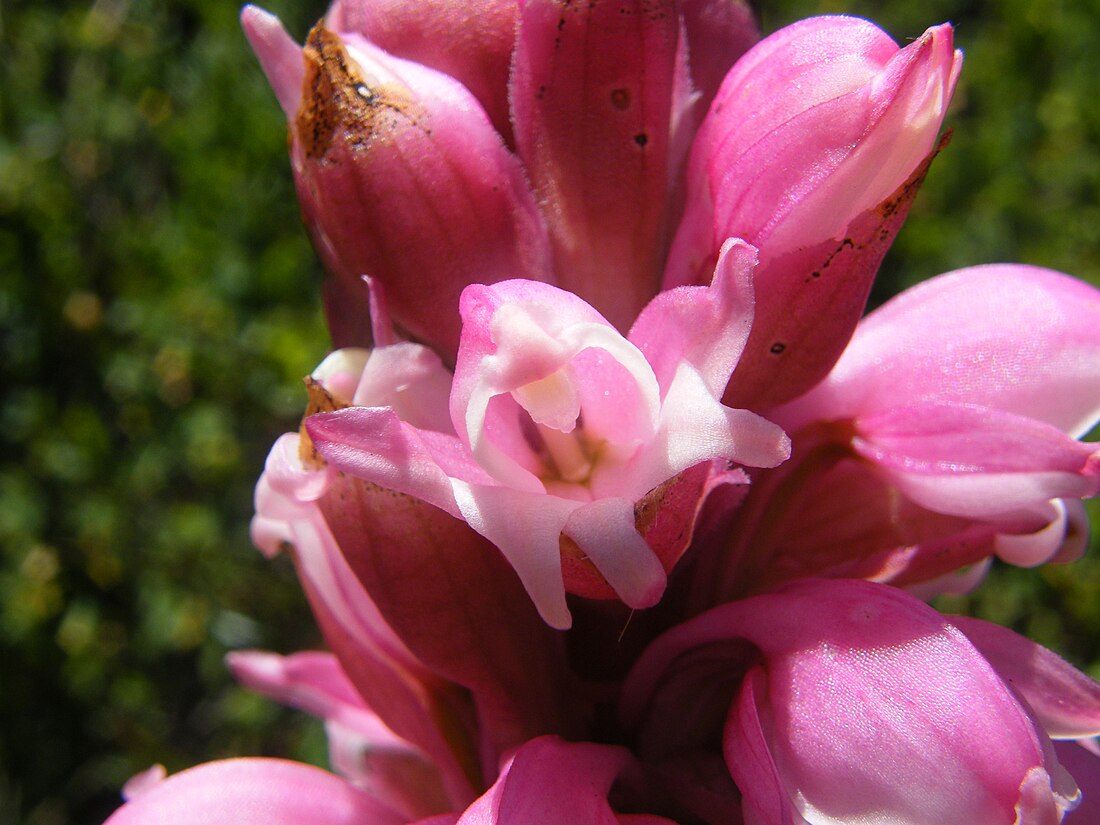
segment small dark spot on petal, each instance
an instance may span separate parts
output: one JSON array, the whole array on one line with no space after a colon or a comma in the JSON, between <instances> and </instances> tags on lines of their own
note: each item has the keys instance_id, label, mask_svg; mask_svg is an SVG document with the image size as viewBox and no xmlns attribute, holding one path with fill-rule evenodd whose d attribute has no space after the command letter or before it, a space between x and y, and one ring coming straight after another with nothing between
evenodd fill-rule
<instances>
[{"instance_id":1,"label":"small dark spot on petal","mask_svg":"<svg viewBox=\"0 0 1100 825\"><path fill-rule=\"evenodd\" d=\"M785 351L786 347L785 343L779 342L774 342L770 347L770 352L775 355L781 355Z\"/></svg>"},{"instance_id":2,"label":"small dark spot on petal","mask_svg":"<svg viewBox=\"0 0 1100 825\"><path fill-rule=\"evenodd\" d=\"M626 88L616 88L611 91L611 102L614 107L619 110L624 110L628 108L630 104L630 91Z\"/></svg>"},{"instance_id":3,"label":"small dark spot on petal","mask_svg":"<svg viewBox=\"0 0 1100 825\"><path fill-rule=\"evenodd\" d=\"M645 147L648 142L648 136L644 131L635 135L633 139L636 144L640 147Z\"/></svg>"}]
</instances>

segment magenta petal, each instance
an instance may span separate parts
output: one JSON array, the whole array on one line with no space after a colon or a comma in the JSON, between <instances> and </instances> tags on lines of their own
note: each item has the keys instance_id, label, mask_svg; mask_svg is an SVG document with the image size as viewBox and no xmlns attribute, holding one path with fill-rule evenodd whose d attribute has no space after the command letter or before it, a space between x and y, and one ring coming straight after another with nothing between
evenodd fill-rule
<instances>
[{"instance_id":1,"label":"magenta petal","mask_svg":"<svg viewBox=\"0 0 1100 825\"><path fill-rule=\"evenodd\" d=\"M752 272L757 262L756 250L744 242L732 240L723 245L711 284L706 287L680 287L662 292L646 306L630 330L629 338L644 354L653 367L663 394L667 393L681 359L696 367L714 397L720 397L745 345L753 320Z\"/></svg>"},{"instance_id":2,"label":"magenta petal","mask_svg":"<svg viewBox=\"0 0 1100 825\"><path fill-rule=\"evenodd\" d=\"M618 819L607 801L607 794L615 778L629 762L629 752L621 748L585 743L568 743L554 737L542 737L524 744L506 764L494 785L459 818L458 825L527 825L532 822L541 825L616 825ZM655 817L641 822L668 822Z\"/></svg>"},{"instance_id":3,"label":"magenta petal","mask_svg":"<svg viewBox=\"0 0 1100 825\"><path fill-rule=\"evenodd\" d=\"M405 819L340 778L312 766L281 760L257 759L233 759L203 764L171 776L144 792L122 807L108 819L106 825L195 825L199 823L206 825L403 825Z\"/></svg>"},{"instance_id":4,"label":"magenta petal","mask_svg":"<svg viewBox=\"0 0 1100 825\"><path fill-rule=\"evenodd\" d=\"M350 567L389 624L419 660L436 673L468 689L478 709L483 768L494 772L501 753L533 736L550 731L566 731L572 729L561 700L565 670L560 638L541 620L515 575L497 549L464 523L423 502L346 477L334 480L333 491L320 505Z\"/></svg>"},{"instance_id":5,"label":"magenta petal","mask_svg":"<svg viewBox=\"0 0 1100 825\"><path fill-rule=\"evenodd\" d=\"M641 307L657 290L666 234L666 213L677 74L679 16L673 0L624 0L612 3L562 3L551 0L524 0L521 11L511 90L517 147L549 221L559 285L585 298L621 330L626 330Z\"/></svg>"},{"instance_id":6,"label":"magenta petal","mask_svg":"<svg viewBox=\"0 0 1100 825\"><path fill-rule=\"evenodd\" d=\"M781 420L789 427L813 419L847 418L884 411L904 400L908 404L926 401L978 404L1044 421L1073 436L1082 436L1100 417L1100 290L1058 272L1022 265L991 265L960 270L936 277L902 293L866 317L826 381L782 411Z\"/></svg>"},{"instance_id":7,"label":"magenta petal","mask_svg":"<svg viewBox=\"0 0 1100 825\"><path fill-rule=\"evenodd\" d=\"M253 5L245 5L241 12L242 27L288 120L293 120L297 113L301 97L304 72L300 47L295 43L275 16Z\"/></svg>"},{"instance_id":8,"label":"magenta petal","mask_svg":"<svg viewBox=\"0 0 1100 825\"><path fill-rule=\"evenodd\" d=\"M879 467L909 498L937 512L974 517L989 517L1046 502L1055 498L1087 498L1100 491L1100 452L1091 444L1077 442L1053 426L1021 416L979 406L917 403L898 407L884 413L860 418L852 444L856 452Z\"/></svg>"},{"instance_id":9,"label":"magenta petal","mask_svg":"<svg viewBox=\"0 0 1100 825\"><path fill-rule=\"evenodd\" d=\"M974 618L959 616L951 618L952 623L964 632L1005 682L1025 700L1050 737L1060 739L1076 739L1100 735L1100 684L1075 668L1053 652L1006 628Z\"/></svg>"},{"instance_id":10,"label":"magenta petal","mask_svg":"<svg viewBox=\"0 0 1100 825\"><path fill-rule=\"evenodd\" d=\"M1081 804L1066 817L1064 825L1094 825L1100 821L1100 750L1095 739L1076 742L1055 742L1055 748L1059 760L1080 787L1083 796Z\"/></svg>"},{"instance_id":11,"label":"magenta petal","mask_svg":"<svg viewBox=\"0 0 1100 825\"><path fill-rule=\"evenodd\" d=\"M731 383L727 403L761 410L797 396L823 377L858 322L876 270L908 208L936 146L936 137L958 73L959 59L953 51L950 26L936 27L901 51L886 34L866 21L844 17L819 17L793 24L761 42L742 58L727 77L696 138L689 167L688 209L676 234L665 275L665 286L705 281L720 246L728 237L742 237L760 250L760 264L755 275L757 311L746 353Z\"/></svg>"},{"instance_id":12,"label":"magenta petal","mask_svg":"<svg viewBox=\"0 0 1100 825\"><path fill-rule=\"evenodd\" d=\"M416 63L401 60L350 34L345 38L318 26L307 41L305 93L293 131L292 153L302 210L327 268L334 274L328 306L333 315L366 329L369 312L366 291L360 280L365 273L384 285L394 321L414 336L452 358L459 340L458 295L467 284L517 277L550 278L548 246L542 222L518 161L506 148L480 106L456 80ZM337 345L361 343L362 331L341 326L333 330Z\"/></svg>"},{"instance_id":13,"label":"magenta petal","mask_svg":"<svg viewBox=\"0 0 1100 825\"><path fill-rule=\"evenodd\" d=\"M460 3L443 0L335 0L324 18L328 27L337 32L359 34L395 56L420 63L452 76L465 85L487 111L495 126L507 138L510 134L507 86L512 52L515 41L516 0L470 0Z\"/></svg>"},{"instance_id":14,"label":"magenta petal","mask_svg":"<svg viewBox=\"0 0 1100 825\"><path fill-rule=\"evenodd\" d=\"M697 652L711 650L720 657L723 644L746 640L756 647L763 662L743 683L727 723L724 750L730 771L745 796L749 821L770 823L871 821L916 823L969 822L1014 824L1018 807L1040 822L1056 822L1072 802L1073 786L1055 761L1048 741L991 667L965 637L928 606L894 588L854 581L816 581L793 585L777 593L722 605L665 634L650 646L627 679L622 701L623 720L636 729L648 726L668 678ZM698 674L698 703L729 695L729 688L711 667ZM746 661L743 646L728 650L728 673L735 676ZM778 775L784 791L776 793L772 775Z\"/></svg>"},{"instance_id":15,"label":"magenta petal","mask_svg":"<svg viewBox=\"0 0 1100 825\"><path fill-rule=\"evenodd\" d=\"M692 83L700 95L699 105L703 112L709 106L725 76L738 59L759 40L760 34L749 3L742 0L681 0L679 5L684 22L688 48Z\"/></svg>"}]
</instances>

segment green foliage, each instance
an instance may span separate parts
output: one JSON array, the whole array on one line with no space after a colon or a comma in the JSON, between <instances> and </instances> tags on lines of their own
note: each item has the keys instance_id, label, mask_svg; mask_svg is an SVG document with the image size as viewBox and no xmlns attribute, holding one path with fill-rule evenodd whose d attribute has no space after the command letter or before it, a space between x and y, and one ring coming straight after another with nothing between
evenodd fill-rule
<instances>
[{"instance_id":1,"label":"green foliage","mask_svg":"<svg viewBox=\"0 0 1100 825\"><path fill-rule=\"evenodd\" d=\"M285 156L285 122L236 24L238 6L212 0L6 3L0 12L0 617L0 821L98 823L117 803L117 790L129 776L157 761L174 770L220 755L269 753L324 760L318 726L234 687L221 664L225 651L249 645L291 652L318 643L289 562L263 560L247 541L252 486L272 440L295 424L304 402L300 381L327 348L318 302L319 267L301 228ZM953 19L968 60L952 116L955 140L939 159L884 270L877 299L936 272L979 262L1017 260L1059 268L1100 283L1100 110L1093 103L1093 80L1100 75L1096 2L874 2L766 2L761 12L766 31L809 13L844 11L870 16L903 41L942 19ZM954 599L946 607L974 610L1025 631L1100 674L1100 566L1088 559L1074 566L1001 573L971 597ZM284 2L269 4L299 38L324 5Z\"/></svg>"}]
</instances>

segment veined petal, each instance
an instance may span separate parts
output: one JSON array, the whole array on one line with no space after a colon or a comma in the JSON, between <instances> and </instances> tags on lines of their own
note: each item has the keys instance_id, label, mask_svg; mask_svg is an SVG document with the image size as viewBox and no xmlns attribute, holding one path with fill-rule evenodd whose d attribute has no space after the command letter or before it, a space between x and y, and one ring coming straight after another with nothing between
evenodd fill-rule
<instances>
[{"instance_id":1,"label":"veined petal","mask_svg":"<svg viewBox=\"0 0 1100 825\"><path fill-rule=\"evenodd\" d=\"M402 422L393 411L387 408L352 407L334 412L310 416L305 426L318 452L336 468L385 487L420 498L458 517L459 513L451 486L451 477L465 478L476 483L493 483L492 479L473 461L457 438L443 433L419 430Z\"/></svg>"},{"instance_id":2,"label":"veined petal","mask_svg":"<svg viewBox=\"0 0 1100 825\"><path fill-rule=\"evenodd\" d=\"M590 3L563 3L552 0L523 0L521 7L511 92L517 147L548 220L558 283L587 300L621 330L626 330L642 306L656 293L665 246L671 146L678 69L680 25L676 3L671 0L619 0Z\"/></svg>"},{"instance_id":3,"label":"veined petal","mask_svg":"<svg viewBox=\"0 0 1100 825\"><path fill-rule=\"evenodd\" d=\"M688 207L674 241L665 275L665 286L705 282L722 242L739 236L760 249L760 265L755 273L756 316L746 349L725 399L728 404L762 410L799 395L825 375L859 320L877 268L904 216L936 148L937 134L962 61L953 50L950 26L936 27L901 51L886 34L866 21L845 17L822 17L798 22L764 40L748 52L727 76L694 143L688 178Z\"/></svg>"},{"instance_id":4,"label":"veined petal","mask_svg":"<svg viewBox=\"0 0 1100 825\"><path fill-rule=\"evenodd\" d=\"M468 690L477 710L477 746L484 775L494 776L502 755L530 737L552 730L566 733L575 730L570 715L576 710L563 701L567 671L560 637L543 622L503 554L468 524L425 502L344 474L336 474L329 494L320 501L321 509L353 577L363 586L388 624L420 662L433 673Z\"/></svg>"},{"instance_id":5,"label":"veined petal","mask_svg":"<svg viewBox=\"0 0 1100 825\"><path fill-rule=\"evenodd\" d=\"M649 647L628 677L623 694L623 720L633 729L645 728L671 675L698 650L726 656L731 679L749 668L727 716L723 748L729 770L744 795L746 821L770 824L864 822L937 823L949 821L1015 824L1018 811L1027 811L1028 822L1055 823L1074 803L1074 785L1055 758L1049 741L989 664L959 631L926 605L894 588L853 581L814 581L792 585L779 592L720 606L666 633ZM714 664L698 673L697 703L729 695L729 681L714 677ZM741 640L755 646L758 658L747 656Z\"/></svg>"},{"instance_id":6,"label":"veined petal","mask_svg":"<svg viewBox=\"0 0 1100 825\"><path fill-rule=\"evenodd\" d=\"M683 17L690 61L691 81L700 96L700 104L703 111L709 107L723 80L731 68L759 39L760 33L749 3L742 0L680 0L680 9Z\"/></svg>"}]
</instances>

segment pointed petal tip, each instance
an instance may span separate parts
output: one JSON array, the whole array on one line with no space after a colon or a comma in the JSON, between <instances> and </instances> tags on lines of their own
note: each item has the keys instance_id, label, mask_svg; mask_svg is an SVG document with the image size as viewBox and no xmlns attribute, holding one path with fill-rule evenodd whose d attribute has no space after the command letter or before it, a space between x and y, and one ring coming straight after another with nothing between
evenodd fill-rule
<instances>
[{"instance_id":1,"label":"pointed petal tip","mask_svg":"<svg viewBox=\"0 0 1100 825\"><path fill-rule=\"evenodd\" d=\"M304 71L300 48L286 31L278 17L254 5L248 4L243 7L240 16L241 26L288 120L295 119L299 107Z\"/></svg>"}]
</instances>

